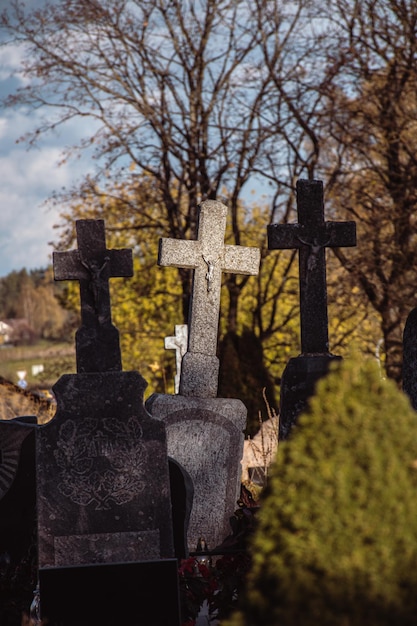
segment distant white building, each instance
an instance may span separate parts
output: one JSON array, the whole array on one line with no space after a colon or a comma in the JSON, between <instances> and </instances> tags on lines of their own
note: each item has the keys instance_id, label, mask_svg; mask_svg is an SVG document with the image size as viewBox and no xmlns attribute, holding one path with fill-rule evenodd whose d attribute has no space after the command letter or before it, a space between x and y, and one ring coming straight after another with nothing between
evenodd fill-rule
<instances>
[{"instance_id":1,"label":"distant white building","mask_svg":"<svg viewBox=\"0 0 417 626\"><path fill-rule=\"evenodd\" d=\"M35 333L28 323L27 319L23 318L14 318L12 319L8 319L0 320L0 345L9 344L17 345L20 344L29 343L33 340Z\"/></svg>"}]
</instances>

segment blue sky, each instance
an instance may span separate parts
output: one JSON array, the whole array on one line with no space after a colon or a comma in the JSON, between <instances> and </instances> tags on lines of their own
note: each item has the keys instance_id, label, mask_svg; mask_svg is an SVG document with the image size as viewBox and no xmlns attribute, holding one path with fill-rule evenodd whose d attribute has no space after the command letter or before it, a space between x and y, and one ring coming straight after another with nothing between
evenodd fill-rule
<instances>
[{"instance_id":1,"label":"blue sky","mask_svg":"<svg viewBox=\"0 0 417 626\"><path fill-rule=\"evenodd\" d=\"M20 107L15 109L0 108L0 277L5 276L14 270L44 268L52 262L52 241L58 242L58 231L53 227L60 222L60 207L47 202L55 191L71 187L83 178L88 171L93 171L93 162L86 156L58 165L64 149L78 142L79 138L91 135L91 120L76 119L66 123L59 134L42 136L37 147L29 149L24 141L17 143L18 139L27 132L36 128L45 111L34 111ZM25 78L19 72L22 49L16 46L0 47L0 100L18 87L25 85ZM28 4L32 9L35 2L41 6L44 0L32 0ZM4 8L4 0L0 0L0 9ZM251 188L257 187L255 181Z\"/></svg>"},{"instance_id":2,"label":"blue sky","mask_svg":"<svg viewBox=\"0 0 417 626\"><path fill-rule=\"evenodd\" d=\"M0 109L0 277L7 275L13 270L42 268L51 263L52 247L49 242L57 239L57 231L52 227L59 222L59 208L44 204L55 190L70 186L84 175L89 164L81 160L70 162L58 167L62 150L73 143L75 138L79 137L83 130L81 122L68 124L64 133L53 136L44 137L38 146L29 150L24 142L15 143L24 133L36 127L38 113L21 108L13 109ZM19 75L12 77L19 64L21 53L17 47L0 48L0 98L13 91L16 86L24 84L24 79Z\"/></svg>"}]
</instances>

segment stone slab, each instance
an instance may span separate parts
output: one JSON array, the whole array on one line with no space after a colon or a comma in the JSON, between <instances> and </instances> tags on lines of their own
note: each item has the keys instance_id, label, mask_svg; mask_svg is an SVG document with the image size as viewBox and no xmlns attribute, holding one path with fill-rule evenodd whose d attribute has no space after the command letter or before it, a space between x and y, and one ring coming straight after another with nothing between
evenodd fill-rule
<instances>
[{"instance_id":1,"label":"stone slab","mask_svg":"<svg viewBox=\"0 0 417 626\"><path fill-rule=\"evenodd\" d=\"M146 383L138 372L103 372L99 373L68 375L62 376L53 388L57 403L57 413L51 421L37 429L37 456L38 478L37 484L38 518L39 567L48 567L159 559L174 557L166 435L163 423L151 417L145 410L142 399Z\"/></svg>"},{"instance_id":2,"label":"stone slab","mask_svg":"<svg viewBox=\"0 0 417 626\"><path fill-rule=\"evenodd\" d=\"M238 507L237 502L240 492L241 460L243 455L244 431L247 414L246 408L240 400L218 398L212 399L154 394L146 401L146 409L166 426L168 454L188 472L193 484L194 494L188 529L188 550L193 553L201 536L205 538L209 549L215 549L231 532L229 520Z\"/></svg>"},{"instance_id":3,"label":"stone slab","mask_svg":"<svg viewBox=\"0 0 417 626\"><path fill-rule=\"evenodd\" d=\"M177 559L168 559L162 561L69 567L40 569L39 575L41 606L41 616L49 626L180 626L181 622L177 567Z\"/></svg>"}]
</instances>

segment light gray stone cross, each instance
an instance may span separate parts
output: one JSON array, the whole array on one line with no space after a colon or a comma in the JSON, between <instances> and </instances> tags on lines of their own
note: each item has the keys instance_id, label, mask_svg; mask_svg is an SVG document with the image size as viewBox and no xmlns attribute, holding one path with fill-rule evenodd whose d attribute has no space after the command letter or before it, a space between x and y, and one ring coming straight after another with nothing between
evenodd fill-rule
<instances>
[{"instance_id":1,"label":"light gray stone cross","mask_svg":"<svg viewBox=\"0 0 417 626\"><path fill-rule=\"evenodd\" d=\"M182 359L187 350L188 338L188 327L185 323L180 325L175 325L175 335L173 336L165 337L164 343L165 349L175 349L176 353L176 372L174 379L175 393L179 394L179 389Z\"/></svg>"},{"instance_id":2,"label":"light gray stone cross","mask_svg":"<svg viewBox=\"0 0 417 626\"><path fill-rule=\"evenodd\" d=\"M217 397L219 361L216 355L222 272L255 275L259 272L260 252L259 248L225 245L224 240L227 216L227 207L219 201L207 200L199 206L198 240L179 240L164 238L160 239L158 264L162 266L189 268L194 270L193 285L188 324L188 349L182 360L180 387L180 394L185 396L206 397Z\"/></svg>"}]
</instances>

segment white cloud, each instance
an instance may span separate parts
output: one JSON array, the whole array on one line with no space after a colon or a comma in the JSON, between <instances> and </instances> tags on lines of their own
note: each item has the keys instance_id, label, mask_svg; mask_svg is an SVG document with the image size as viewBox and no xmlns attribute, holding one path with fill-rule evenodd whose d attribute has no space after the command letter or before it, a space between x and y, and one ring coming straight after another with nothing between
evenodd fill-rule
<instances>
[{"instance_id":1,"label":"white cloud","mask_svg":"<svg viewBox=\"0 0 417 626\"><path fill-rule=\"evenodd\" d=\"M21 44L14 45L10 44L0 48L0 80L4 80L10 78L21 66L22 61L24 57L24 46Z\"/></svg>"},{"instance_id":2,"label":"white cloud","mask_svg":"<svg viewBox=\"0 0 417 626\"><path fill-rule=\"evenodd\" d=\"M9 274L12 270L29 269L44 267L51 262L52 247L47 243L58 238L53 225L59 222L59 207L45 206L45 202L57 191L64 187L70 187L92 169L92 163L87 156L69 161L61 166L57 165L64 148L72 145L85 135L89 136L94 128L90 120L72 120L58 133L42 137L38 147L28 150L24 142L16 143L19 138L36 128L47 111L43 108L31 111L25 106L0 110L0 277ZM19 87L27 85L27 81L21 70L25 52L25 44L10 44L0 46L0 100ZM26 4L31 10L44 4L44 0L31 0ZM6 35L1 31L0 40L4 44ZM5 0L0 0L0 10L4 9Z\"/></svg>"},{"instance_id":3,"label":"white cloud","mask_svg":"<svg viewBox=\"0 0 417 626\"><path fill-rule=\"evenodd\" d=\"M59 222L59 207L45 206L46 200L52 196L53 192L72 185L85 174L92 164L84 159L70 161L58 167L64 144L61 137L53 136L46 138L39 147L28 150L24 143L16 144L16 138L34 126L36 120L20 111L8 112L0 121L0 277L24 267L28 270L47 266L51 261L52 248L48 242L57 239L57 233L53 226ZM66 137L80 136L83 130L82 125L75 122L65 132Z\"/></svg>"}]
</instances>

